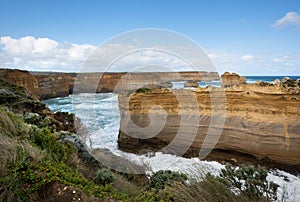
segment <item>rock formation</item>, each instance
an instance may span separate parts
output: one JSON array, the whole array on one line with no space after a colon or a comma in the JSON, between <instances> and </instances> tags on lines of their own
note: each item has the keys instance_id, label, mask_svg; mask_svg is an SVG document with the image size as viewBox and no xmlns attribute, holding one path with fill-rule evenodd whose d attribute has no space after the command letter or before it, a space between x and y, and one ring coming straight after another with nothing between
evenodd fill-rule
<instances>
[{"instance_id":1,"label":"rock formation","mask_svg":"<svg viewBox=\"0 0 300 202\"><path fill-rule=\"evenodd\" d=\"M219 80L218 73L214 72L163 72L155 73L151 72L111 73L72 73L50 72L31 72L20 70L0 69L0 78L1 78L9 82L26 88L27 91L36 98L45 99L68 96L69 94L76 93L99 93L116 92L124 90L125 87L129 89L136 89L141 87L145 84L152 84L167 87L172 87L171 81L188 81L186 80L204 81Z\"/></svg>"},{"instance_id":2,"label":"rock formation","mask_svg":"<svg viewBox=\"0 0 300 202\"><path fill-rule=\"evenodd\" d=\"M194 88L199 87L199 83L196 81L188 81L184 83L184 87L196 87Z\"/></svg>"},{"instance_id":3,"label":"rock formation","mask_svg":"<svg viewBox=\"0 0 300 202\"><path fill-rule=\"evenodd\" d=\"M16 70L4 69L0 69L0 78L12 84L16 84L17 85L25 88L30 95L34 96L35 99L38 99L39 91L38 80L32 75L27 71L23 70Z\"/></svg>"},{"instance_id":4,"label":"rock formation","mask_svg":"<svg viewBox=\"0 0 300 202\"><path fill-rule=\"evenodd\" d=\"M222 86L225 87L233 86L235 85L246 84L246 77L242 76L242 77L235 73L232 73L226 72L221 76L222 82Z\"/></svg>"},{"instance_id":5,"label":"rock formation","mask_svg":"<svg viewBox=\"0 0 300 202\"><path fill-rule=\"evenodd\" d=\"M213 149L238 152L251 155L259 159L267 158L279 162L295 165L300 165L300 94L290 90L292 87L278 86L271 84L266 85L248 84L223 88L197 88L194 90L181 90L155 89L145 92L141 92L130 94L119 94L119 108L121 116L120 129L118 140L119 148L126 151L138 153L147 153L148 150L160 151L180 154L180 149L188 146L184 155L188 157L197 157L206 137L208 130L211 130L210 137L214 137L221 130L221 135L216 145ZM211 125L212 121L212 113L221 115L223 105L226 110L226 117L224 126L218 123ZM231 85L238 81L236 74L229 77L234 78L230 82L226 80L226 87L229 83ZM174 148L167 148L176 137L179 143ZM191 100L190 93L195 96L197 105L195 110ZM143 132L144 130L153 131L156 133L151 137ZM155 131L161 126L158 126L166 121L161 130ZM190 136L191 131L196 133L195 137ZM226 97L226 102L224 103L223 93ZM156 127L151 126L152 123L157 123ZM180 130L183 135L178 135ZM162 113L162 108L166 114Z\"/></svg>"}]
</instances>

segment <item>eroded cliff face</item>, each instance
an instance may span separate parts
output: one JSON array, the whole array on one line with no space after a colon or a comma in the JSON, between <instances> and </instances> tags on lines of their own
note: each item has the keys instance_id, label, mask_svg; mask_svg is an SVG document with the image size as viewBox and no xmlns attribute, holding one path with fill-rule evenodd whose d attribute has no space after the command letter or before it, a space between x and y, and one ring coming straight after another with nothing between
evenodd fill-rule
<instances>
[{"instance_id":1,"label":"eroded cliff face","mask_svg":"<svg viewBox=\"0 0 300 202\"><path fill-rule=\"evenodd\" d=\"M18 70L4 69L0 69L0 78L12 84L15 84L19 86L24 87L29 94L30 94L37 100L39 96L38 96L40 91L39 89L38 80L26 70Z\"/></svg>"},{"instance_id":2,"label":"eroded cliff face","mask_svg":"<svg viewBox=\"0 0 300 202\"><path fill-rule=\"evenodd\" d=\"M144 92L129 94L119 94L119 107L121 116L120 129L118 140L119 148L126 151L137 153L145 153L150 150L160 151L180 154L185 149L184 156L191 157L198 157L200 149L204 147L208 148L213 144L203 144L209 130L210 139L215 140L221 130L221 135L216 144L212 149L216 149L239 152L252 155L259 159L267 158L279 162L296 165L300 165L300 94L292 92L281 85L252 84L223 88L198 88L194 91L184 90L155 89ZM212 124L212 116L223 116L226 108L226 113L224 125L220 122L216 121ZM150 123L163 123L162 129L157 131ZM149 138L143 129L149 131L153 130L156 134ZM177 138L177 144L169 148L169 144ZM191 93L195 96L197 103L196 110L194 104ZM224 94L227 98L224 104ZM195 131L195 136L191 135ZM164 110L166 114L161 111Z\"/></svg>"},{"instance_id":3,"label":"eroded cliff face","mask_svg":"<svg viewBox=\"0 0 300 202\"><path fill-rule=\"evenodd\" d=\"M94 73L70 73L48 72L30 72L35 77L37 81L38 91L33 93L41 99L47 99L51 98L67 96L73 93L97 93L118 92L124 90L125 87L129 87L130 85L135 89L137 85L138 87L146 83L153 84L166 85L161 83L163 81L169 82L170 81L195 80L200 81L204 81L219 80L219 75L215 72L178 72L142 73Z\"/></svg>"}]
</instances>

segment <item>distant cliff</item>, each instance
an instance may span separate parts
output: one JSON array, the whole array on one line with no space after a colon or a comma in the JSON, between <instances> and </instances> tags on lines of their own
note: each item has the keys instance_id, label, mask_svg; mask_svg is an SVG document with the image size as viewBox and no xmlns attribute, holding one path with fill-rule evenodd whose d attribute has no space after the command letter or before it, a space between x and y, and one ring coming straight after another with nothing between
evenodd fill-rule
<instances>
[{"instance_id":1,"label":"distant cliff","mask_svg":"<svg viewBox=\"0 0 300 202\"><path fill-rule=\"evenodd\" d=\"M213 125L211 136L214 137L214 130L222 129L222 133L216 145L213 149L238 152L251 155L259 159L267 158L278 162L287 163L293 165L300 165L300 80L294 81L286 79L282 83L276 84L272 84L261 82L255 84L235 85L225 88L198 88L192 93L196 97L198 110L194 110L193 105L187 95L192 91L180 90L156 89L136 92L132 94L119 94L119 108L121 116L120 127L120 131L118 141L119 148L128 152L145 153L150 150L161 150L173 153L179 153L175 147L168 151L163 150L174 140L180 129L184 128L187 132L186 136L179 137L179 149L188 145L187 150L183 156L194 157L198 156L210 125L212 110L216 113L222 108L222 102L226 109L226 117L224 126L220 124ZM151 125L151 118L161 113L161 110L154 110L159 105L166 113L166 122L163 128L153 137L145 138L143 132L143 127L145 129ZM191 140L191 136L187 133L195 128L196 137ZM189 116L190 121L184 122L185 116ZM213 104L210 91L214 91ZM135 130L134 127L140 127L142 130ZM226 97L226 101L224 104L224 98L222 92ZM178 98L178 94L181 95L179 102ZM159 122L163 122L163 116ZM193 120L199 120L196 124ZM128 116L132 122L128 121ZM181 109L183 104L184 109Z\"/></svg>"},{"instance_id":2,"label":"distant cliff","mask_svg":"<svg viewBox=\"0 0 300 202\"><path fill-rule=\"evenodd\" d=\"M50 72L29 72L24 70L0 69L0 78L8 81L9 82L26 88L28 92L36 98L42 99L46 99L58 97L63 97L73 93L85 93L90 92L103 93L123 90L122 82L127 82L126 87L131 85L133 88L137 85L142 85L146 83L163 85L165 82L176 81L185 81L189 80L204 81L219 80L219 75L215 72L173 72L147 73L143 72L139 73L86 73L72 73Z\"/></svg>"}]
</instances>

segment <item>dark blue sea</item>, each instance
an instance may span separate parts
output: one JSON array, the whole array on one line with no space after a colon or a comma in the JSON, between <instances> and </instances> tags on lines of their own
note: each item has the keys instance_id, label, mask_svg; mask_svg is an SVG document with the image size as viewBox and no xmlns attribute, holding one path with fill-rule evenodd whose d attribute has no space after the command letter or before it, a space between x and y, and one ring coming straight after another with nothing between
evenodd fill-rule
<instances>
[{"instance_id":1,"label":"dark blue sea","mask_svg":"<svg viewBox=\"0 0 300 202\"><path fill-rule=\"evenodd\" d=\"M291 79L295 80L299 78L300 78L300 76L246 76L246 82L249 83L254 83L257 81L271 82L277 79L281 80L285 77L289 77ZM221 86L221 82L220 80L218 81L200 82L199 81L199 86L204 87L205 87L209 85L217 87L219 87ZM185 82L184 81L180 81L178 82L172 82L173 84L173 88L183 88Z\"/></svg>"}]
</instances>

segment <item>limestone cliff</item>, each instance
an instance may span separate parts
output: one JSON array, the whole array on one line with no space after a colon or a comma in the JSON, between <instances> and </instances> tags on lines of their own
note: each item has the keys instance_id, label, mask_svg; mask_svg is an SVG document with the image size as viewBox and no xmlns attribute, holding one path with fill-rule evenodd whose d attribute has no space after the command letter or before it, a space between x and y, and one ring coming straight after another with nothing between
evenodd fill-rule
<instances>
[{"instance_id":1,"label":"limestone cliff","mask_svg":"<svg viewBox=\"0 0 300 202\"><path fill-rule=\"evenodd\" d=\"M27 92L31 95L36 99L38 99L39 91L38 80L26 70L20 70L4 69L0 69L0 78L12 84L16 84L17 85L25 88Z\"/></svg>"},{"instance_id":2,"label":"limestone cliff","mask_svg":"<svg viewBox=\"0 0 300 202\"><path fill-rule=\"evenodd\" d=\"M133 89L137 85L142 85L146 83L151 84L158 84L164 86L171 81L191 80L204 81L219 80L219 75L215 72L178 72L142 73L144 72L136 73L125 73L127 72L120 73L116 72L110 73L71 73L49 72L30 72L36 79L38 83L38 87L39 91L36 95L42 99L47 99L51 98L67 96L73 93L100 93L115 92L119 90L123 90L122 82L127 82L126 84L127 88L129 82ZM165 83L160 83L163 81Z\"/></svg>"},{"instance_id":3,"label":"limestone cliff","mask_svg":"<svg viewBox=\"0 0 300 202\"><path fill-rule=\"evenodd\" d=\"M300 165L300 92L296 93L280 85L263 84L248 84L246 85L234 86L226 88L198 88L193 91L189 90L179 90L157 89L130 94L119 94L119 107L121 116L120 129L118 140L119 148L126 151L138 153L144 153L150 150L160 150L164 152L180 153L180 150L188 145L184 156L191 157L198 156L209 129L212 137L219 131L221 131L221 135L214 149L234 151L252 155L259 159L266 158L279 162L296 165ZM211 125L212 117L213 112L221 115L223 105L226 110L226 117L224 125L218 123ZM143 130L152 130L156 133L151 137L145 137ZM179 144L172 148L167 147L177 137ZM191 92L197 101L196 111L194 108L193 103L190 98ZM163 125L162 129L155 132L156 128L150 125L156 122L158 129L161 122ZM195 137L190 136L190 132L195 132ZM223 93L226 97L226 102L224 103ZM159 120L153 120L155 116ZM162 108L166 114L162 113ZM178 135L180 131L182 135ZM183 131L187 131L185 135Z\"/></svg>"}]
</instances>

